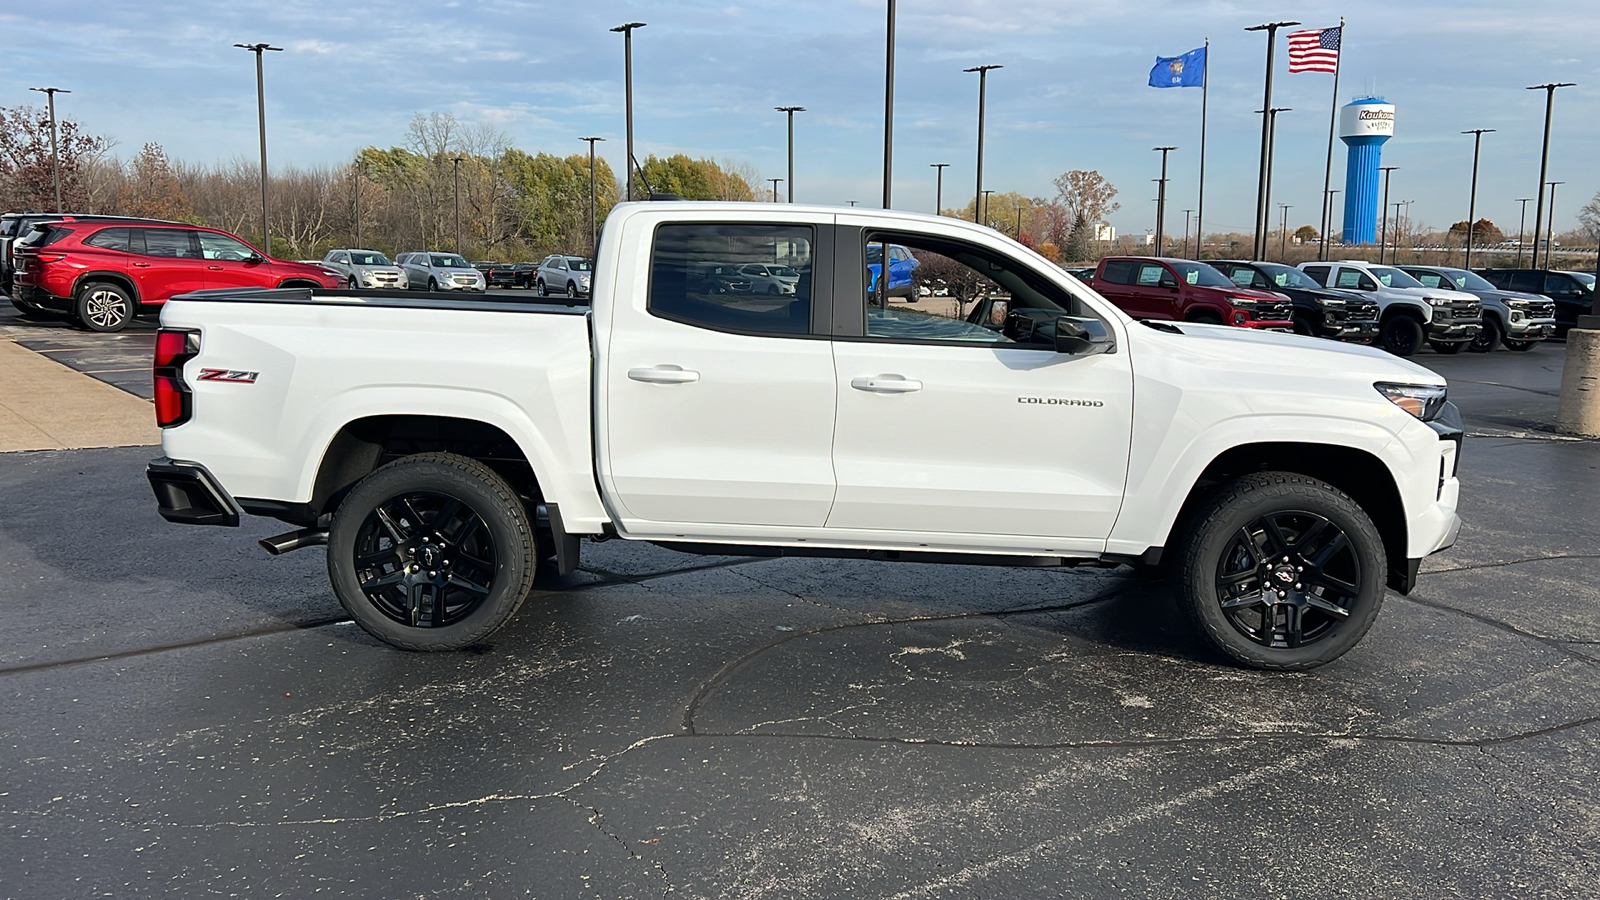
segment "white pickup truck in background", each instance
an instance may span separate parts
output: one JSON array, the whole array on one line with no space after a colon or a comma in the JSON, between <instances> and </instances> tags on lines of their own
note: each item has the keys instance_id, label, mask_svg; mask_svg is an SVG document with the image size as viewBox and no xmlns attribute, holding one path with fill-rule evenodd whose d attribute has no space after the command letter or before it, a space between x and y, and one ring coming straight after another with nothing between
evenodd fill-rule
<instances>
[{"instance_id":1,"label":"white pickup truck in background","mask_svg":"<svg viewBox=\"0 0 1600 900\"><path fill-rule=\"evenodd\" d=\"M1455 541L1461 427L1437 374L1369 348L1219 326L1138 323L1048 261L992 230L944 217L773 204L642 202L616 207L597 253L591 306L300 290L207 292L175 298L163 308L155 371L164 456L147 470L164 518L177 523L236 525L243 514L277 517L298 529L262 543L274 553L325 542L332 586L343 606L370 633L398 647L433 650L467 647L503 626L529 591L536 566L574 569L584 536L658 542L688 551L1023 565L1168 565L1184 611L1216 648L1245 666L1306 669L1345 653L1371 626L1387 588L1410 591L1420 560ZM888 244L910 248L922 273L965 271L978 286L970 316L958 318L874 295L867 257ZM753 262L797 271L794 292L759 294L717 274Z\"/></svg>"}]
</instances>

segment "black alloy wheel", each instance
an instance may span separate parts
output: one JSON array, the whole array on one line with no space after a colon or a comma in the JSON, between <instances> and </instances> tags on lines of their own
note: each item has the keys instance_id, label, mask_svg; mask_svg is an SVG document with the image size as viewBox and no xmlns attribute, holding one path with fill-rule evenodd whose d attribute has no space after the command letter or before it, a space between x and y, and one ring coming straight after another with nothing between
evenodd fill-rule
<instances>
[{"instance_id":1,"label":"black alloy wheel","mask_svg":"<svg viewBox=\"0 0 1600 900\"><path fill-rule=\"evenodd\" d=\"M1180 543L1179 586L1185 612L1215 647L1241 664L1260 669L1295 670L1312 668L1337 658L1357 643L1375 619L1383 598L1387 565L1383 542L1370 518L1348 495L1321 481L1291 473L1271 472L1242 477L1224 488L1195 519Z\"/></svg>"},{"instance_id":2,"label":"black alloy wheel","mask_svg":"<svg viewBox=\"0 0 1600 900\"><path fill-rule=\"evenodd\" d=\"M405 650L455 650L480 641L509 621L530 588L537 560L533 526L517 493L500 476L480 462L451 454L429 453L405 457L378 469L357 485L340 505L329 533L328 567L336 594L358 624L379 639Z\"/></svg>"},{"instance_id":3,"label":"black alloy wheel","mask_svg":"<svg viewBox=\"0 0 1600 900\"><path fill-rule=\"evenodd\" d=\"M1396 356L1407 357L1414 355L1423 346L1425 337L1422 324L1415 319L1405 315L1398 315L1382 325L1378 341L1381 348Z\"/></svg>"},{"instance_id":4,"label":"black alloy wheel","mask_svg":"<svg viewBox=\"0 0 1600 900\"><path fill-rule=\"evenodd\" d=\"M104 333L120 332L126 327L133 314L133 302L127 292L117 285L106 283L88 283L80 289L75 306L76 317L88 330Z\"/></svg>"},{"instance_id":5,"label":"black alloy wheel","mask_svg":"<svg viewBox=\"0 0 1600 900\"><path fill-rule=\"evenodd\" d=\"M1430 341L1429 346L1437 353L1448 355L1453 355L1458 354L1468 348L1470 342L1463 341L1451 342Z\"/></svg>"},{"instance_id":6,"label":"black alloy wheel","mask_svg":"<svg viewBox=\"0 0 1600 900\"><path fill-rule=\"evenodd\" d=\"M1484 314L1482 318L1482 326L1478 334L1470 343L1469 348L1472 352L1481 353L1492 352L1500 346L1504 340L1504 330L1494 315Z\"/></svg>"}]
</instances>

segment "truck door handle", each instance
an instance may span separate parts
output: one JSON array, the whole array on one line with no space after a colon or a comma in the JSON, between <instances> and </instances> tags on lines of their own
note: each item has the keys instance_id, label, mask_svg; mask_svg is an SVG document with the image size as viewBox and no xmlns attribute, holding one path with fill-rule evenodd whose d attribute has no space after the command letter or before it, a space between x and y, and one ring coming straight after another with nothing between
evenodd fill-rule
<instances>
[{"instance_id":1,"label":"truck door handle","mask_svg":"<svg viewBox=\"0 0 1600 900\"><path fill-rule=\"evenodd\" d=\"M893 394L898 393L907 393L921 390L923 385L920 381L907 379L900 375L894 374L881 374L883 375L855 377L851 382L852 388L869 392Z\"/></svg>"},{"instance_id":2,"label":"truck door handle","mask_svg":"<svg viewBox=\"0 0 1600 900\"><path fill-rule=\"evenodd\" d=\"M687 370L675 365L659 365L651 367L638 367L629 369L627 375L632 380L646 383L661 384L676 384L698 382L700 375L697 371Z\"/></svg>"},{"instance_id":3,"label":"truck door handle","mask_svg":"<svg viewBox=\"0 0 1600 900\"><path fill-rule=\"evenodd\" d=\"M212 265L208 266L208 270L219 271L223 270L223 267L219 265Z\"/></svg>"},{"instance_id":4,"label":"truck door handle","mask_svg":"<svg viewBox=\"0 0 1600 900\"><path fill-rule=\"evenodd\" d=\"M151 264L139 262L134 262L130 264L134 267L144 268L151 267Z\"/></svg>"}]
</instances>

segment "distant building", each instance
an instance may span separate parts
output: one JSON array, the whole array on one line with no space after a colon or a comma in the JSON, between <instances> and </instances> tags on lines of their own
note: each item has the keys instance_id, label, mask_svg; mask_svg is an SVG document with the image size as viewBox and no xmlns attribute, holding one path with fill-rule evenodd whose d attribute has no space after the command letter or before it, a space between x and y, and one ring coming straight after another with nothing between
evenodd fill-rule
<instances>
[{"instance_id":1,"label":"distant building","mask_svg":"<svg viewBox=\"0 0 1600 900\"><path fill-rule=\"evenodd\" d=\"M1095 225L1094 238L1096 241L1109 242L1115 241L1117 236L1116 229L1107 223L1099 223Z\"/></svg>"}]
</instances>

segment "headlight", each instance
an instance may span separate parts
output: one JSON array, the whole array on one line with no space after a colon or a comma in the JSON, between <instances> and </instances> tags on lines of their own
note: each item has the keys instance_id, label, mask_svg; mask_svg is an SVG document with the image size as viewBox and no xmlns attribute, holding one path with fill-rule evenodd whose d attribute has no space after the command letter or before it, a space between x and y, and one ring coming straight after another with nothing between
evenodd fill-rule
<instances>
[{"instance_id":1,"label":"headlight","mask_svg":"<svg viewBox=\"0 0 1600 900\"><path fill-rule=\"evenodd\" d=\"M1436 297L1430 296L1425 299L1430 304L1437 307L1447 307L1451 305L1453 301L1449 298L1445 297Z\"/></svg>"},{"instance_id":2,"label":"headlight","mask_svg":"<svg viewBox=\"0 0 1600 900\"><path fill-rule=\"evenodd\" d=\"M1447 387L1439 385L1418 385L1380 382L1373 384L1376 390L1397 406L1423 421L1429 421L1436 417L1445 404L1447 393Z\"/></svg>"},{"instance_id":3,"label":"headlight","mask_svg":"<svg viewBox=\"0 0 1600 900\"><path fill-rule=\"evenodd\" d=\"M1256 307L1257 302L1254 298L1235 296L1229 296L1228 301L1233 307L1250 310Z\"/></svg>"},{"instance_id":4,"label":"headlight","mask_svg":"<svg viewBox=\"0 0 1600 900\"><path fill-rule=\"evenodd\" d=\"M1318 298L1318 302L1325 308L1336 309L1345 307L1345 300L1341 298Z\"/></svg>"}]
</instances>

